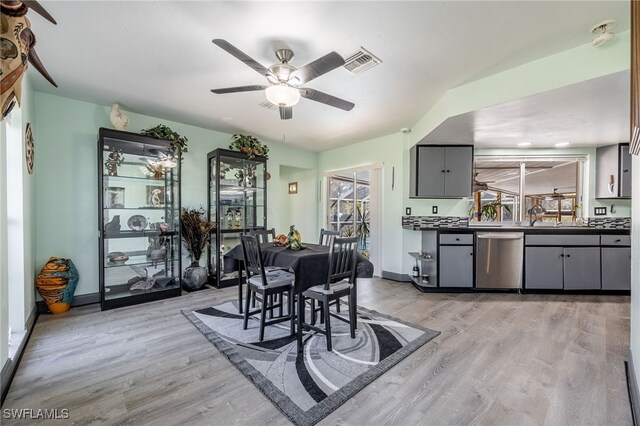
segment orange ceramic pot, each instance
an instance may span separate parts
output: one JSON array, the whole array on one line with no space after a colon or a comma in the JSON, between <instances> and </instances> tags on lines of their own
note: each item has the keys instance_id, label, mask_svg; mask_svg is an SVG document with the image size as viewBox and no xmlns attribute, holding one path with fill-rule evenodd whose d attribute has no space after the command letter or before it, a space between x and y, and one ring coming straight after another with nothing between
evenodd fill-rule
<instances>
[{"instance_id":1,"label":"orange ceramic pot","mask_svg":"<svg viewBox=\"0 0 640 426\"><path fill-rule=\"evenodd\" d=\"M70 259L51 257L42 269L36 278L36 289L40 295L45 301L50 311L54 314L58 314L63 313L69 310L78 281L79 277L78 272L73 263Z\"/></svg>"}]
</instances>

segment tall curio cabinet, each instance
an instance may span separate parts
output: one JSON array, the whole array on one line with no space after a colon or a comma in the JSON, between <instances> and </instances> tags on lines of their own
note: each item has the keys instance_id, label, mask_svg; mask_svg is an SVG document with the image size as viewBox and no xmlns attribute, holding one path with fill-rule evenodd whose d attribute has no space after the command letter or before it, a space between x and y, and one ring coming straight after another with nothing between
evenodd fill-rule
<instances>
[{"instance_id":1,"label":"tall curio cabinet","mask_svg":"<svg viewBox=\"0 0 640 426\"><path fill-rule=\"evenodd\" d=\"M99 282L102 310L108 309L181 295L179 279L181 268L180 207L180 154L174 154L168 141L128 132L100 128L98 143L98 170L99 264Z\"/></svg>"},{"instance_id":2,"label":"tall curio cabinet","mask_svg":"<svg viewBox=\"0 0 640 426\"><path fill-rule=\"evenodd\" d=\"M232 259L224 257L226 253L240 243L240 233L265 228L267 196L266 187L267 178L266 157L256 156L251 158L240 152L223 149L216 149L207 155L209 180L208 189L208 220L218 223L217 230L213 232L208 253L208 269L213 282L218 288L238 284L238 263Z\"/></svg>"}]
</instances>

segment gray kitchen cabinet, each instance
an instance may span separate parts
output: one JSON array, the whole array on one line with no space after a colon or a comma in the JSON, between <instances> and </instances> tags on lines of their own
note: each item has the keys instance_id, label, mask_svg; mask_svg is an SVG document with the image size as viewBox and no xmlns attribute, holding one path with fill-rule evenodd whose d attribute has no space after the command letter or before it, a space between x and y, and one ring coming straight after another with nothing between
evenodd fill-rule
<instances>
[{"instance_id":1,"label":"gray kitchen cabinet","mask_svg":"<svg viewBox=\"0 0 640 426\"><path fill-rule=\"evenodd\" d=\"M440 246L439 269L439 287L456 287L469 288L473 287L473 246Z\"/></svg>"},{"instance_id":2,"label":"gray kitchen cabinet","mask_svg":"<svg viewBox=\"0 0 640 426\"><path fill-rule=\"evenodd\" d=\"M425 145L415 145L410 152L410 161L411 165L410 176L410 198L458 198L472 196L473 145L455 146Z\"/></svg>"},{"instance_id":3,"label":"gray kitchen cabinet","mask_svg":"<svg viewBox=\"0 0 640 426\"><path fill-rule=\"evenodd\" d=\"M627 198L631 197L631 187L632 177L631 156L629 152L629 144L617 144L597 148L596 153L596 198L606 199L607 198Z\"/></svg>"},{"instance_id":4,"label":"gray kitchen cabinet","mask_svg":"<svg viewBox=\"0 0 640 426\"><path fill-rule=\"evenodd\" d=\"M563 247L526 247L525 254L525 288L530 289L563 289Z\"/></svg>"},{"instance_id":5,"label":"gray kitchen cabinet","mask_svg":"<svg viewBox=\"0 0 640 426\"><path fill-rule=\"evenodd\" d=\"M598 290L601 288L600 271L600 247L573 247L573 248L563 248L564 260L564 290Z\"/></svg>"},{"instance_id":6,"label":"gray kitchen cabinet","mask_svg":"<svg viewBox=\"0 0 640 426\"><path fill-rule=\"evenodd\" d=\"M631 247L604 247L601 249L602 269L602 290L630 290L631 282Z\"/></svg>"}]
</instances>

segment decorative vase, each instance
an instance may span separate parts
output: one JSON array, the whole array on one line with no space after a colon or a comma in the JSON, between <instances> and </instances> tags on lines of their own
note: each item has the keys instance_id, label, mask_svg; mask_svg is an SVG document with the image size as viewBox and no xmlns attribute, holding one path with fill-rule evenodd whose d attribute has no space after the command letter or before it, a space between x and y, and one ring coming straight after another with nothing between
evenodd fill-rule
<instances>
[{"instance_id":1,"label":"decorative vase","mask_svg":"<svg viewBox=\"0 0 640 426\"><path fill-rule=\"evenodd\" d=\"M78 281L79 277L78 272L71 260L57 257L51 257L44 266L36 278L35 286L38 292L47 304L50 311L54 314L58 314L63 313L69 310Z\"/></svg>"},{"instance_id":2,"label":"decorative vase","mask_svg":"<svg viewBox=\"0 0 640 426\"><path fill-rule=\"evenodd\" d=\"M193 261L189 267L185 268L184 275L182 281L182 285L185 289L190 290L197 290L201 288L207 281L208 276L206 268L199 265L199 262Z\"/></svg>"}]
</instances>

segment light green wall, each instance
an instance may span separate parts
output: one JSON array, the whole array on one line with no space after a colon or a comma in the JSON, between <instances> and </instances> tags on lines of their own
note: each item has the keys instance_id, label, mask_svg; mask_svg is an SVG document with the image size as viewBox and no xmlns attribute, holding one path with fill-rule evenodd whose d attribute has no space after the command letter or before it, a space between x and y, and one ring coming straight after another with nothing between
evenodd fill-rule
<instances>
[{"instance_id":1,"label":"light green wall","mask_svg":"<svg viewBox=\"0 0 640 426\"><path fill-rule=\"evenodd\" d=\"M400 271L402 267L402 237L401 217L403 213L403 189L405 185L403 181L403 142L407 135L398 133L320 153L318 170L321 177L332 171L368 166L381 167L382 172L381 229L383 245L381 260L382 269L388 271ZM322 204L319 214L319 226L326 228L326 204ZM326 194L324 190L322 196L326 203ZM376 271L377 275L381 271Z\"/></svg>"},{"instance_id":2,"label":"light green wall","mask_svg":"<svg viewBox=\"0 0 640 426\"><path fill-rule=\"evenodd\" d=\"M98 292L97 152L97 133L99 127L111 127L109 120L110 107L83 102L43 93L36 92L37 131L39 142L36 158L37 176L37 205L36 209L37 241L36 264L40 268L49 256L62 256L71 258L78 269L80 277L76 295ZM206 206L207 182L206 154L210 151L220 147L227 148L231 135L219 132L125 111L131 121L128 130L134 132L163 123L188 139L189 152L185 155L182 172L182 205L186 207ZM283 196L273 182L279 182L280 165L293 165L304 168L315 169L317 162L317 153L265 141L270 147L268 169L273 177L268 183L268 207L279 206Z\"/></svg>"},{"instance_id":3,"label":"light green wall","mask_svg":"<svg viewBox=\"0 0 640 426\"><path fill-rule=\"evenodd\" d=\"M301 234L305 242L315 242L319 234L318 225L318 208L319 204L318 193L319 183L316 166L312 169L302 169L297 167L281 166L280 171L279 193L284 194L279 204L270 208L274 220L271 225L275 227L277 233L282 233L287 235L290 225L294 225ZM298 190L297 194L288 194L288 182L297 182Z\"/></svg>"}]
</instances>

